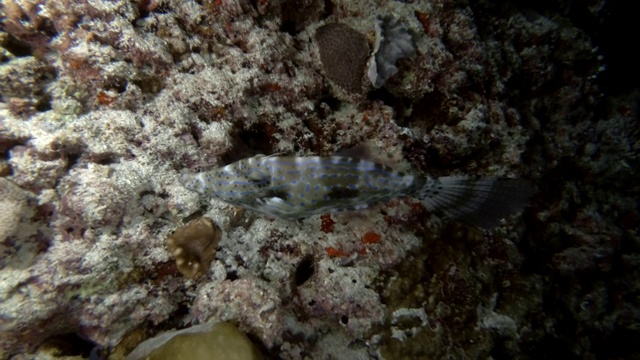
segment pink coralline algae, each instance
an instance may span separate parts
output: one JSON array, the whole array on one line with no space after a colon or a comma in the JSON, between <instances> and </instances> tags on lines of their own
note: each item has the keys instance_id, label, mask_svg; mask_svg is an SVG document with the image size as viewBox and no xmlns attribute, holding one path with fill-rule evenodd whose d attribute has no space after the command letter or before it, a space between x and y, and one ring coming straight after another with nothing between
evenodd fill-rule
<instances>
[{"instance_id":1,"label":"pink coralline algae","mask_svg":"<svg viewBox=\"0 0 640 360\"><path fill-rule=\"evenodd\" d=\"M635 13L606 2L521 5L467 4L450 0L382 1L325 1L165 0L161 1L7 0L0 5L0 350L0 358L123 357L141 341L164 331L224 320L236 326L267 356L284 359L548 357L548 344L557 344L553 354L579 358L635 358L639 352L637 323L639 287L638 212L638 95L628 87L616 89L616 81L637 85L635 56L625 48L623 62L608 35L634 21L617 17ZM502 220L494 230L482 231L443 220L412 199L398 199L359 211L315 216L293 221L266 216L188 191L179 184L180 175L210 170L260 153L328 157L367 141L384 150L377 160L400 171L433 176L489 176L532 179L537 192L525 213ZM181 225L205 217L220 230L215 249L204 246L199 277L185 278L174 265L176 251L165 242ZM414 44L413 55L395 59L398 71L376 90L368 84L366 60L375 57L376 21L392 15L399 23L397 40ZM344 84L329 75L317 34L335 27L357 31L357 75Z\"/></svg>"}]
</instances>

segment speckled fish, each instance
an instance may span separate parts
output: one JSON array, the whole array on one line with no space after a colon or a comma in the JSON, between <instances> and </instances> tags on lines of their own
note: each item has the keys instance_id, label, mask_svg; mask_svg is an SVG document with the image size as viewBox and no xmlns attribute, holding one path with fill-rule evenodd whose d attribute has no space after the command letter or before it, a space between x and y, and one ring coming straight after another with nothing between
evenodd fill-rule
<instances>
[{"instance_id":1,"label":"speckled fish","mask_svg":"<svg viewBox=\"0 0 640 360\"><path fill-rule=\"evenodd\" d=\"M526 206L531 192L529 184L525 181L492 177L449 177L431 178L415 174L406 174L370 160L344 156L319 157L281 156L275 155L269 156L260 155L244 159L214 170L195 174L182 175L180 181L187 189L268 215L286 218L300 218L328 212L362 209L374 204L401 197L413 197L421 200L427 209L474 226L491 227L500 219Z\"/></svg>"}]
</instances>

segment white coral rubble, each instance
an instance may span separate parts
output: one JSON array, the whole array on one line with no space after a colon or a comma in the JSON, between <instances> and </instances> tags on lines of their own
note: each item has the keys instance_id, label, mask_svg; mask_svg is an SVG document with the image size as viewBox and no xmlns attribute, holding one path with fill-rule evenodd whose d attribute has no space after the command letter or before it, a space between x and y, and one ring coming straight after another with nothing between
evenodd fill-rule
<instances>
[{"instance_id":1,"label":"white coral rubble","mask_svg":"<svg viewBox=\"0 0 640 360\"><path fill-rule=\"evenodd\" d=\"M368 77L374 87L379 88L383 86L387 80L398 72L396 61L415 53L415 46L410 33L409 33L405 24L390 15L384 17L377 17L375 27L376 37L372 54L369 60Z\"/></svg>"}]
</instances>

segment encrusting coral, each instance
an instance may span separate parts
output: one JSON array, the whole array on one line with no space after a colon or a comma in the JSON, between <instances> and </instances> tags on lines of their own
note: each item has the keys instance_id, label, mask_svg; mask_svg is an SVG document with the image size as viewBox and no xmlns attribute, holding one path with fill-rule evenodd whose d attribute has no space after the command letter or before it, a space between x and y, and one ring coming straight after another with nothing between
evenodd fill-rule
<instances>
[{"instance_id":1,"label":"encrusting coral","mask_svg":"<svg viewBox=\"0 0 640 360\"><path fill-rule=\"evenodd\" d=\"M178 270L185 276L190 278L194 278L199 276L206 272L215 256L217 246L221 238L221 230L210 218L202 217L191 221L187 224L177 229L167 240L167 246L175 257Z\"/></svg>"},{"instance_id":2,"label":"encrusting coral","mask_svg":"<svg viewBox=\"0 0 640 360\"><path fill-rule=\"evenodd\" d=\"M182 359L205 360L257 360L262 358L248 337L231 324L222 322L211 322L176 331L164 333L140 343L124 360L167 360Z\"/></svg>"}]
</instances>

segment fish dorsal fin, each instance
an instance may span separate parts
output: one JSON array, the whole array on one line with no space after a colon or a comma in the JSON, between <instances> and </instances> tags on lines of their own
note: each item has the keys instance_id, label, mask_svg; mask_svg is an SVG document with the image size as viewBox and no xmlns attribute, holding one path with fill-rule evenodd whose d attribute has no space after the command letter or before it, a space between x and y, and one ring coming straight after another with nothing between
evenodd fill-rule
<instances>
[{"instance_id":1,"label":"fish dorsal fin","mask_svg":"<svg viewBox=\"0 0 640 360\"><path fill-rule=\"evenodd\" d=\"M374 161L373 154L376 150L375 145L373 145L371 141L367 141L360 144L358 144L350 148L339 151L334 155L338 156L349 157L367 160Z\"/></svg>"},{"instance_id":2,"label":"fish dorsal fin","mask_svg":"<svg viewBox=\"0 0 640 360\"><path fill-rule=\"evenodd\" d=\"M287 154L283 152L279 152L277 153L267 155L263 154L257 154L253 157L258 158L270 158L272 157L283 156Z\"/></svg>"},{"instance_id":3,"label":"fish dorsal fin","mask_svg":"<svg viewBox=\"0 0 640 360\"><path fill-rule=\"evenodd\" d=\"M279 153L269 154L271 155L267 155L264 157L270 157L268 158L273 157L284 156L287 154L284 152L277 152Z\"/></svg>"},{"instance_id":4,"label":"fish dorsal fin","mask_svg":"<svg viewBox=\"0 0 640 360\"><path fill-rule=\"evenodd\" d=\"M392 162L385 150L375 145L372 141L368 140L351 148L339 151L336 155L337 156L349 157L358 159L367 160L373 162L392 168L394 167Z\"/></svg>"}]
</instances>

